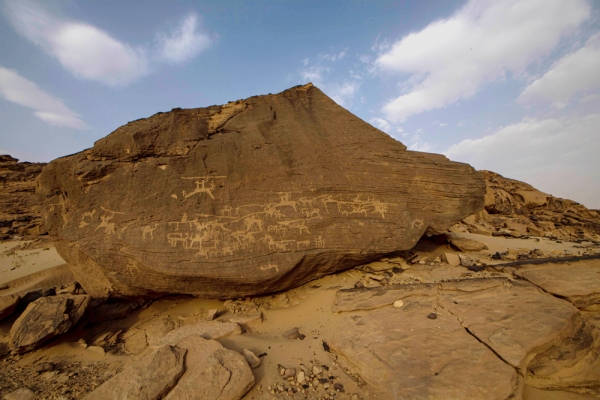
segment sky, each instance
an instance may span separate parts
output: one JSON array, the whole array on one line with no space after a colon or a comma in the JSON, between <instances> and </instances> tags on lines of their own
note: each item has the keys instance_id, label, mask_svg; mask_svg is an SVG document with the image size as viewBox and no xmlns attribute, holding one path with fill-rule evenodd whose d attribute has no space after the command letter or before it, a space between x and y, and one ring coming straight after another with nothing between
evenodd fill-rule
<instances>
[{"instance_id":1,"label":"sky","mask_svg":"<svg viewBox=\"0 0 600 400\"><path fill-rule=\"evenodd\" d=\"M600 209L600 0L391 0L296 1L288 0L223 1L95 0L0 0L0 154L10 154L24 161L45 161L81 151L127 122L177 107L188 108L204 107L261 94L274 93L311 81L339 104L414 150L445 154L448 158L524 181L549 194L578 201L588 207Z\"/></svg>"}]
</instances>

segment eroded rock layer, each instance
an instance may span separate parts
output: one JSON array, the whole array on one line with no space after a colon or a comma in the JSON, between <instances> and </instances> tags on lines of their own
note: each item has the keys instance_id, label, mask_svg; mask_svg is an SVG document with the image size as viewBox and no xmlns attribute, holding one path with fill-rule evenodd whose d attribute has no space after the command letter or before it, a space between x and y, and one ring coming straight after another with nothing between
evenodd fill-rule
<instances>
[{"instance_id":1,"label":"eroded rock layer","mask_svg":"<svg viewBox=\"0 0 600 400\"><path fill-rule=\"evenodd\" d=\"M45 164L39 163L22 162L8 155L0 155L0 240L8 239L13 235L37 235L45 233L41 219L38 200L35 195L35 180Z\"/></svg>"},{"instance_id":2,"label":"eroded rock layer","mask_svg":"<svg viewBox=\"0 0 600 400\"><path fill-rule=\"evenodd\" d=\"M485 178L486 188L484 210L474 215L468 217L452 228L453 231L467 231L480 234L499 236L518 237L522 236L549 237L563 239L600 241L600 213L596 210L592 210L572 200L558 198L540 191L526 183L504 177L491 171L480 171Z\"/></svg>"},{"instance_id":3,"label":"eroded rock layer","mask_svg":"<svg viewBox=\"0 0 600 400\"><path fill-rule=\"evenodd\" d=\"M441 155L407 151L406 147L339 106L310 83L275 95L261 96L201 109L177 109L127 124L99 141L90 150L52 161L39 177L39 194L44 199L45 222L61 256L70 263L75 276L88 293L96 297L152 296L164 293L186 293L209 297L230 298L288 289L322 275L359 265L391 252L411 248L425 232L442 231L483 207L484 181L469 165L451 162Z\"/></svg>"}]
</instances>

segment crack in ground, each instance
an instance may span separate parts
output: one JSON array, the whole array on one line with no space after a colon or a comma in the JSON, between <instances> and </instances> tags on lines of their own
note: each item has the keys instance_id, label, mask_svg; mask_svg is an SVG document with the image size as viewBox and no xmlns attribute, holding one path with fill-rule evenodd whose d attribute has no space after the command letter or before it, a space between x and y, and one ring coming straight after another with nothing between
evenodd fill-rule
<instances>
[{"instance_id":1,"label":"crack in ground","mask_svg":"<svg viewBox=\"0 0 600 400\"><path fill-rule=\"evenodd\" d=\"M471 336L480 343L486 347L498 358L516 371L518 375L524 378L522 371L518 368L512 365L488 344L482 340L465 326L463 324L460 317L449 310L438 304L441 309L448 311L448 313L455 317L459 323L465 330Z\"/></svg>"}]
</instances>

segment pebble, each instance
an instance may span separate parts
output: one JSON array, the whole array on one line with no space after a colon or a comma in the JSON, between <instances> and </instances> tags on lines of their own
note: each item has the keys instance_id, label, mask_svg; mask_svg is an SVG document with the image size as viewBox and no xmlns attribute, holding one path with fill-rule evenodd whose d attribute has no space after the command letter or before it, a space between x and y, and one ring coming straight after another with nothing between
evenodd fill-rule
<instances>
[{"instance_id":1,"label":"pebble","mask_svg":"<svg viewBox=\"0 0 600 400\"><path fill-rule=\"evenodd\" d=\"M305 336L306 335L299 333L299 328L295 327L283 333L284 338L289 340L293 340L297 339L304 340Z\"/></svg>"},{"instance_id":2,"label":"pebble","mask_svg":"<svg viewBox=\"0 0 600 400\"><path fill-rule=\"evenodd\" d=\"M206 318L207 321L211 321L215 319L218 315L218 309L209 309Z\"/></svg>"},{"instance_id":3,"label":"pebble","mask_svg":"<svg viewBox=\"0 0 600 400\"><path fill-rule=\"evenodd\" d=\"M86 348L88 350L103 356L105 355L105 351L103 347L99 346L90 346Z\"/></svg>"},{"instance_id":4,"label":"pebble","mask_svg":"<svg viewBox=\"0 0 600 400\"><path fill-rule=\"evenodd\" d=\"M287 379L288 378L295 377L296 375L296 370L292 368L289 368L284 370L283 377Z\"/></svg>"},{"instance_id":5,"label":"pebble","mask_svg":"<svg viewBox=\"0 0 600 400\"><path fill-rule=\"evenodd\" d=\"M249 365L252 369L256 368L261 365L261 361L251 350L245 349L243 349L243 354L247 361Z\"/></svg>"},{"instance_id":6,"label":"pebble","mask_svg":"<svg viewBox=\"0 0 600 400\"><path fill-rule=\"evenodd\" d=\"M306 380L304 371L301 371L297 374L296 379L298 383L302 383Z\"/></svg>"},{"instance_id":7,"label":"pebble","mask_svg":"<svg viewBox=\"0 0 600 400\"><path fill-rule=\"evenodd\" d=\"M429 319L437 319L437 314L434 312L433 312L427 315L428 320Z\"/></svg>"},{"instance_id":8,"label":"pebble","mask_svg":"<svg viewBox=\"0 0 600 400\"><path fill-rule=\"evenodd\" d=\"M404 303L403 300L397 300L393 303L393 307L395 308L399 308L403 307Z\"/></svg>"},{"instance_id":9,"label":"pebble","mask_svg":"<svg viewBox=\"0 0 600 400\"><path fill-rule=\"evenodd\" d=\"M312 371L314 375L318 375L319 374L324 370L320 367L315 365L315 366L312 367Z\"/></svg>"}]
</instances>

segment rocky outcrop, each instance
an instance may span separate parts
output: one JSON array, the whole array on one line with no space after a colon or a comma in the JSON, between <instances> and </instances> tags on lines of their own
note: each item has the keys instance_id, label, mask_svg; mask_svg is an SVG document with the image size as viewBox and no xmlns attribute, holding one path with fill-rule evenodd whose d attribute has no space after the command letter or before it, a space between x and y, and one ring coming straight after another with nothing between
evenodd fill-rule
<instances>
[{"instance_id":1,"label":"rocky outcrop","mask_svg":"<svg viewBox=\"0 0 600 400\"><path fill-rule=\"evenodd\" d=\"M323 275L359 265L394 251L411 248L425 232L441 232L467 216L479 211L483 207L484 181L469 165L451 162L441 155L407 151L405 146L346 111L311 84L273 94L200 109L177 109L127 124L99 141L89 150L52 161L40 174L38 191L43 204L45 222L61 256L70 263L76 278L93 297L155 296L166 293L184 293L207 297L232 298L284 290Z\"/></svg>"},{"instance_id":2,"label":"rocky outcrop","mask_svg":"<svg viewBox=\"0 0 600 400\"><path fill-rule=\"evenodd\" d=\"M25 310L21 315L14 323L10 331L11 341L15 351L20 353L29 351L58 335L65 333L78 322L83 315L90 300L90 296L86 295L56 295L58 296L43 297L29 304Z\"/></svg>"},{"instance_id":3,"label":"rocky outcrop","mask_svg":"<svg viewBox=\"0 0 600 400\"><path fill-rule=\"evenodd\" d=\"M40 213L40 203L35 194L35 180L42 170L44 163L17 162L19 160L7 155L0 155L0 240L8 239L11 235L18 234L23 236L32 235L39 235L45 233Z\"/></svg>"},{"instance_id":4,"label":"rocky outcrop","mask_svg":"<svg viewBox=\"0 0 600 400\"><path fill-rule=\"evenodd\" d=\"M519 181L507 178L490 171L480 171L485 178L486 189L484 210L463 220L460 224L455 226L450 230L457 231L468 231L472 233L500 236L515 237L527 236L542 237L551 237L563 239L600 241L600 213L596 210L591 210L574 201L555 197L539 191L530 185Z\"/></svg>"}]
</instances>

